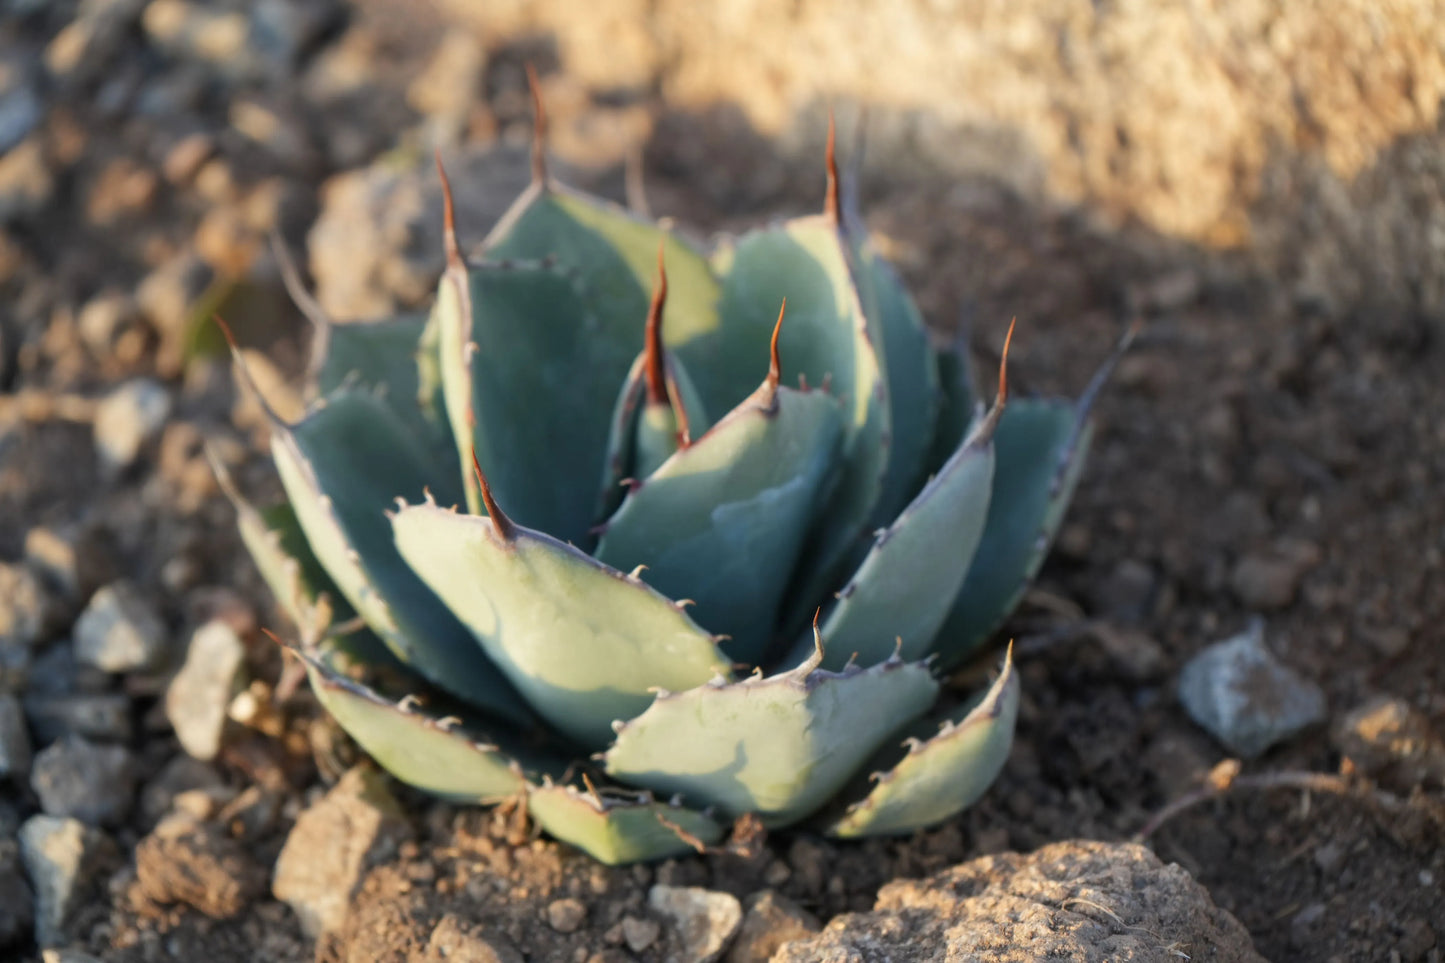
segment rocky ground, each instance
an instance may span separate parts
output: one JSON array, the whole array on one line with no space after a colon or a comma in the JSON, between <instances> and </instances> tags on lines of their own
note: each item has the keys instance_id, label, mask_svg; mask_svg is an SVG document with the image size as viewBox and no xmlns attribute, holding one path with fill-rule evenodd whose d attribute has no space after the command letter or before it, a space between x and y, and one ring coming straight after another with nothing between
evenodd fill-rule
<instances>
[{"instance_id":1,"label":"rocky ground","mask_svg":"<svg viewBox=\"0 0 1445 963\"><path fill-rule=\"evenodd\" d=\"M702 110L644 80L607 87L535 24L516 36L451 28L439 7L370 0L277 0L205 4L180 0L0 0L0 956L84 960L786 960L980 959L1439 960L1445 957L1445 613L1445 447L1438 225L1445 216L1442 134L1425 128L1383 146L1378 164L1352 181L1271 182L1248 203L1215 205L1231 217L1258 215L1259 248L1203 246L1205 230L1165 235L1167 198L1120 214L1122 174L1096 208L1081 187L1065 203L992 176L895 175L886 157L865 172L867 220L941 333L966 323L980 361L989 364L1009 316L1019 317L1012 367L1023 390L1075 394L1126 323L1141 318L1145 331L1100 406L1096 450L1053 558L1011 627L1025 690L1016 745L1000 781L973 811L917 838L842 845L804 835L749 841L708 856L611 871L530 834L512 815L434 804L375 773L304 692L277 691L282 658L259 628L285 628L244 554L201 447L204 438L254 497L276 493L256 406L236 390L206 319L219 310L235 327L272 403L294 406L307 329L282 292L267 233L304 254L319 298L334 315L363 318L427 301L443 257L431 148L441 147L456 185L464 237L476 241L526 181L529 122L522 63L541 67L559 165L574 182L620 199L640 173L651 209L701 236L820 204L820 171L797 160L819 125L777 140L728 105ZM1131 127L1142 157L1160 147Z\"/></svg>"}]
</instances>

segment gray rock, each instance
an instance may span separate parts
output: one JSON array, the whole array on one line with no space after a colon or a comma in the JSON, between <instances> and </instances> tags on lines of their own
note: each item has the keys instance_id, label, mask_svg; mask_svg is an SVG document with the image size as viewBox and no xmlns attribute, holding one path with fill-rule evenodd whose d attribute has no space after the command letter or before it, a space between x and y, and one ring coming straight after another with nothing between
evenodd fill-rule
<instances>
[{"instance_id":1,"label":"gray rock","mask_svg":"<svg viewBox=\"0 0 1445 963\"><path fill-rule=\"evenodd\" d=\"M123 747L98 745L78 736L71 736L49 746L36 755L31 772L31 786L40 801L41 807L48 815L72 817L93 825L119 823L130 811L134 799L135 781L134 761L129 751Z\"/></svg>"},{"instance_id":2,"label":"gray rock","mask_svg":"<svg viewBox=\"0 0 1445 963\"><path fill-rule=\"evenodd\" d=\"M1179 699L1190 716L1232 752L1244 758L1254 758L1277 743L1324 719L1326 706L1322 690L1281 663L1265 647L1263 622L1256 619L1244 633L1206 647L1182 668L1179 684Z\"/></svg>"},{"instance_id":3,"label":"gray rock","mask_svg":"<svg viewBox=\"0 0 1445 963\"><path fill-rule=\"evenodd\" d=\"M227 720L227 709L232 697L242 683L245 657L245 645L231 625L222 620L212 620L197 630L190 641L185 662L168 687L165 702L165 712L183 748L196 759L211 760L218 754Z\"/></svg>"},{"instance_id":4,"label":"gray rock","mask_svg":"<svg viewBox=\"0 0 1445 963\"><path fill-rule=\"evenodd\" d=\"M0 838L0 949L15 945L29 932L33 924L33 895L22 870L18 842L12 838Z\"/></svg>"},{"instance_id":5,"label":"gray rock","mask_svg":"<svg viewBox=\"0 0 1445 963\"><path fill-rule=\"evenodd\" d=\"M80 600L99 583L97 577L105 565L103 547L92 537L82 531L56 529L43 526L36 526L27 530L24 547L25 563L68 600Z\"/></svg>"},{"instance_id":6,"label":"gray rock","mask_svg":"<svg viewBox=\"0 0 1445 963\"><path fill-rule=\"evenodd\" d=\"M677 936L677 954L670 958L682 963L708 963L719 958L741 924L742 908L736 897L724 892L711 891L697 887L677 887L658 884L649 889L648 904L651 909L670 921Z\"/></svg>"},{"instance_id":7,"label":"gray rock","mask_svg":"<svg viewBox=\"0 0 1445 963\"><path fill-rule=\"evenodd\" d=\"M129 696L119 692L104 693L69 693L57 695L26 695L23 703L25 713L37 743L46 744L71 735L77 735L101 741L126 742L133 736L132 705Z\"/></svg>"},{"instance_id":8,"label":"gray rock","mask_svg":"<svg viewBox=\"0 0 1445 963\"><path fill-rule=\"evenodd\" d=\"M661 935L661 928L655 920L625 915L620 924L621 935L628 948L635 953L641 953L653 945Z\"/></svg>"},{"instance_id":9,"label":"gray rock","mask_svg":"<svg viewBox=\"0 0 1445 963\"><path fill-rule=\"evenodd\" d=\"M83 904L99 871L115 854L113 843L101 832L75 819L38 814L26 821L19 833L21 855L35 894L35 937L40 947L53 947L67 942L69 925L76 910Z\"/></svg>"},{"instance_id":10,"label":"gray rock","mask_svg":"<svg viewBox=\"0 0 1445 963\"><path fill-rule=\"evenodd\" d=\"M43 117L43 104L31 78L18 77L0 93L0 154L4 154L25 139Z\"/></svg>"},{"instance_id":11,"label":"gray rock","mask_svg":"<svg viewBox=\"0 0 1445 963\"><path fill-rule=\"evenodd\" d=\"M123 470L136 461L145 445L157 435L170 413L172 404L170 393L161 384L149 379L135 379L113 390L97 407L94 424L95 443L103 468L113 474Z\"/></svg>"},{"instance_id":12,"label":"gray rock","mask_svg":"<svg viewBox=\"0 0 1445 963\"><path fill-rule=\"evenodd\" d=\"M780 947L789 942L806 938L818 932L820 925L816 917L771 890L766 890L749 897L740 929L726 958L727 963L768 963Z\"/></svg>"},{"instance_id":13,"label":"gray rock","mask_svg":"<svg viewBox=\"0 0 1445 963\"><path fill-rule=\"evenodd\" d=\"M879 892L873 912L839 915L819 935L786 943L772 959L774 963L887 960L896 963L948 960L1023 963L1046 959L1080 961L1137 960L1174 960L1179 947L1213 963L1263 963L1242 924L1213 904L1207 892L1177 865L1164 865L1143 845L1065 840L1027 855L1007 853L982 857L922 880L902 880L887 884Z\"/></svg>"},{"instance_id":14,"label":"gray rock","mask_svg":"<svg viewBox=\"0 0 1445 963\"><path fill-rule=\"evenodd\" d=\"M353 893L371 863L392 854L409 829L382 776L367 767L352 768L320 801L301 813L288 836L275 867L272 889L275 898L288 904L296 914L304 932L313 937L339 927L345 920Z\"/></svg>"},{"instance_id":15,"label":"gray rock","mask_svg":"<svg viewBox=\"0 0 1445 963\"><path fill-rule=\"evenodd\" d=\"M112 673L156 668L163 661L167 646L167 628L133 583L118 581L97 590L76 623L73 632L75 654L78 661Z\"/></svg>"},{"instance_id":16,"label":"gray rock","mask_svg":"<svg viewBox=\"0 0 1445 963\"><path fill-rule=\"evenodd\" d=\"M0 649L33 647L47 640L54 630L60 614L58 603L40 577L28 567L23 565L0 563Z\"/></svg>"},{"instance_id":17,"label":"gray rock","mask_svg":"<svg viewBox=\"0 0 1445 963\"><path fill-rule=\"evenodd\" d=\"M1445 740L1432 726L1428 717L1400 698L1379 695L1346 713L1332 728L1332 738L1337 749L1367 775L1408 792L1417 785L1445 786Z\"/></svg>"},{"instance_id":18,"label":"gray rock","mask_svg":"<svg viewBox=\"0 0 1445 963\"><path fill-rule=\"evenodd\" d=\"M7 778L24 779L30 768L32 756L30 739L19 699L8 693L0 692L0 780Z\"/></svg>"}]
</instances>

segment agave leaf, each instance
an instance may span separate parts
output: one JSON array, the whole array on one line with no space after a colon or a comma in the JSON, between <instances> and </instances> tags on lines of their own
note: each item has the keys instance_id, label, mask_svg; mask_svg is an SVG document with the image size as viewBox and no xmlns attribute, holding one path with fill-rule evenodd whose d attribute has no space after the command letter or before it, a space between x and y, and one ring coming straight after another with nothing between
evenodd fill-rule
<instances>
[{"instance_id":1,"label":"agave leaf","mask_svg":"<svg viewBox=\"0 0 1445 963\"><path fill-rule=\"evenodd\" d=\"M434 346L426 317L409 315L391 319L340 324L326 323L324 336L318 339L317 349L325 353L313 361L315 394L323 398L345 387L369 387L390 407L400 421L425 442L438 471L451 469L455 449L443 412L439 386L429 372L436 362Z\"/></svg>"},{"instance_id":2,"label":"agave leaf","mask_svg":"<svg viewBox=\"0 0 1445 963\"><path fill-rule=\"evenodd\" d=\"M500 530L492 518L456 514L431 505L406 507L393 517L395 543L401 555L463 622L526 699L552 725L583 746L600 749L611 738L613 720L631 717L648 706L651 687L690 688L729 668L713 637L697 626L682 609L641 582L605 566L570 545L505 520Z\"/></svg>"},{"instance_id":3,"label":"agave leaf","mask_svg":"<svg viewBox=\"0 0 1445 963\"><path fill-rule=\"evenodd\" d=\"M759 675L734 684L712 684L676 694L660 693L648 711L619 727L616 742L605 754L606 771L615 778L665 794L680 794L692 803L714 805L727 816L756 812L768 826L785 826L810 814L830 798L880 745L929 706L939 689L925 665L893 659L865 670L853 665L840 674L818 669L820 651L796 669L766 678Z\"/></svg>"},{"instance_id":4,"label":"agave leaf","mask_svg":"<svg viewBox=\"0 0 1445 963\"><path fill-rule=\"evenodd\" d=\"M303 651L301 655L318 699L349 735L385 769L410 785L454 802L496 802L524 791L527 783L520 763L478 734L477 730L451 714L455 708L433 709L407 698L393 699L336 671L324 657Z\"/></svg>"},{"instance_id":5,"label":"agave leaf","mask_svg":"<svg viewBox=\"0 0 1445 963\"><path fill-rule=\"evenodd\" d=\"M720 251L714 263L723 279L721 309L727 340L712 344L701 338L678 350L695 375L704 361L692 362L689 351L698 351L719 381L713 386L699 384L710 410L721 410L747 393L749 367L742 359L760 357L766 345L772 312L781 301L787 300L787 323L781 335L782 381L790 385L801 375L813 386L825 384L844 404L843 458L833 493L820 515L790 597L803 600L787 621L799 621L812 601L837 584L839 567L853 549L880 496L888 459L889 401L877 351L882 337L869 329L838 226L825 215L800 219L747 235ZM725 392L715 401L709 390Z\"/></svg>"},{"instance_id":6,"label":"agave leaf","mask_svg":"<svg viewBox=\"0 0 1445 963\"><path fill-rule=\"evenodd\" d=\"M440 333L443 382L456 443L466 467L474 450L498 495L522 524L550 532L561 539L582 542L596 520L596 481L603 470L610 409L635 353L637 341L603 325L593 314L574 274L543 264L481 264L461 270L449 269L441 284L436 307ZM482 511L474 479L464 470L472 512Z\"/></svg>"},{"instance_id":7,"label":"agave leaf","mask_svg":"<svg viewBox=\"0 0 1445 963\"><path fill-rule=\"evenodd\" d=\"M1039 568L1059 527L1081 471L1092 431L1083 406L1060 401L1029 399L1011 402L1004 411L995 436L996 464L988 516L971 568L934 643L944 669L956 664L995 631L1020 600Z\"/></svg>"},{"instance_id":8,"label":"agave leaf","mask_svg":"<svg viewBox=\"0 0 1445 963\"><path fill-rule=\"evenodd\" d=\"M424 443L411 434L388 406L369 393L345 391L334 395L296 426L274 428L272 453L286 491L309 545L341 593L398 658L434 684L486 710L514 720L528 719L527 709L494 666L477 650L467 631L405 563L395 550L385 512L396 498L421 497L428 484L446 484L432 479Z\"/></svg>"},{"instance_id":9,"label":"agave leaf","mask_svg":"<svg viewBox=\"0 0 1445 963\"><path fill-rule=\"evenodd\" d=\"M905 661L926 656L965 579L985 526L994 474L993 436L1001 409L995 408L995 414L981 423L977 429L888 529L880 532L866 558L839 594L822 627L830 645L823 665L838 669L854 654L863 666L881 662L896 650Z\"/></svg>"},{"instance_id":10,"label":"agave leaf","mask_svg":"<svg viewBox=\"0 0 1445 963\"><path fill-rule=\"evenodd\" d=\"M578 272L595 305L598 318L611 337L635 350L641 339L659 243L663 245L671 289L664 316L665 341L672 349L715 332L719 324L717 309L719 289L705 259L682 240L652 223L640 220L618 206L549 181L534 182L495 227L484 245L485 254L493 260L553 258ZM713 410L728 410L730 403Z\"/></svg>"},{"instance_id":11,"label":"agave leaf","mask_svg":"<svg viewBox=\"0 0 1445 963\"><path fill-rule=\"evenodd\" d=\"M563 785L546 785L532 790L529 796L529 810L535 820L551 835L577 847L603 863L610 865L665 858L693 851L698 844L713 845L722 839L724 828L703 813L653 800L645 795L635 800L600 796Z\"/></svg>"},{"instance_id":12,"label":"agave leaf","mask_svg":"<svg viewBox=\"0 0 1445 963\"><path fill-rule=\"evenodd\" d=\"M936 472L958 448L978 416L966 336L959 336L949 348L934 353L938 368L939 406L931 448L925 458L928 472Z\"/></svg>"},{"instance_id":13,"label":"agave leaf","mask_svg":"<svg viewBox=\"0 0 1445 963\"><path fill-rule=\"evenodd\" d=\"M835 468L841 430L838 404L822 392L803 392L765 385L689 448L679 450L628 496L607 524L596 553L599 560L622 570L646 564L646 581L667 597L693 599L697 621L732 638L726 649L736 661L756 662L771 641L787 580L797 561L829 472Z\"/></svg>"},{"instance_id":14,"label":"agave leaf","mask_svg":"<svg viewBox=\"0 0 1445 963\"><path fill-rule=\"evenodd\" d=\"M862 301L881 331L892 421L887 471L873 517L874 524L885 524L895 517L909 502L925 472L926 461L935 432L941 401L938 362L918 309L891 266L865 243L855 242L855 259Z\"/></svg>"},{"instance_id":15,"label":"agave leaf","mask_svg":"<svg viewBox=\"0 0 1445 963\"><path fill-rule=\"evenodd\" d=\"M905 741L906 755L893 751L875 761L883 772L874 774L876 783L864 798L848 806L843 815L826 829L829 836L850 837L909 832L943 821L973 804L997 777L1007 759L1012 742L1019 701L1019 686L1010 656L1006 658L1002 673L979 702L950 714L939 730L922 742L915 738Z\"/></svg>"},{"instance_id":16,"label":"agave leaf","mask_svg":"<svg viewBox=\"0 0 1445 963\"><path fill-rule=\"evenodd\" d=\"M624 495L623 482L648 478L678 447L677 432L680 427L673 412L676 405L682 405L691 437L701 436L709 425L702 401L689 375L676 358L669 358L669 391L673 406L648 406L643 368L644 359L640 356L633 364L613 409L598 517L606 518L616 511Z\"/></svg>"}]
</instances>

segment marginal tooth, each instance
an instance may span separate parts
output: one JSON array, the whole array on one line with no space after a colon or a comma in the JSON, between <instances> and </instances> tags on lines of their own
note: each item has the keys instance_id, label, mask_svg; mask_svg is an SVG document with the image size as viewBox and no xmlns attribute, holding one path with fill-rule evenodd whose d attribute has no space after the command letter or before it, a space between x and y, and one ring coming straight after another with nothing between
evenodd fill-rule
<instances>
[{"instance_id":1,"label":"marginal tooth","mask_svg":"<svg viewBox=\"0 0 1445 963\"><path fill-rule=\"evenodd\" d=\"M621 719L615 719L610 722L610 727L614 733L619 735L623 732L627 725L625 721Z\"/></svg>"},{"instance_id":2,"label":"marginal tooth","mask_svg":"<svg viewBox=\"0 0 1445 963\"><path fill-rule=\"evenodd\" d=\"M321 494L318 498L319 505L324 511L328 512L332 511L333 503L331 497L325 494Z\"/></svg>"},{"instance_id":3,"label":"marginal tooth","mask_svg":"<svg viewBox=\"0 0 1445 963\"><path fill-rule=\"evenodd\" d=\"M398 701L397 706L403 713L410 713L416 710L421 704L421 700L414 694L406 694Z\"/></svg>"},{"instance_id":4,"label":"marginal tooth","mask_svg":"<svg viewBox=\"0 0 1445 963\"><path fill-rule=\"evenodd\" d=\"M648 566L644 564L639 564L628 574L628 578L635 581L640 579L641 574L648 569Z\"/></svg>"},{"instance_id":5,"label":"marginal tooth","mask_svg":"<svg viewBox=\"0 0 1445 963\"><path fill-rule=\"evenodd\" d=\"M430 506L436 507L437 503L430 487L424 487L423 491L425 503Z\"/></svg>"},{"instance_id":6,"label":"marginal tooth","mask_svg":"<svg viewBox=\"0 0 1445 963\"><path fill-rule=\"evenodd\" d=\"M354 549L348 549L346 554L349 561L354 564L359 565L361 564L361 555Z\"/></svg>"},{"instance_id":7,"label":"marginal tooth","mask_svg":"<svg viewBox=\"0 0 1445 963\"><path fill-rule=\"evenodd\" d=\"M674 605L680 612L690 606L695 606L695 600L688 598L675 600Z\"/></svg>"},{"instance_id":8,"label":"marginal tooth","mask_svg":"<svg viewBox=\"0 0 1445 963\"><path fill-rule=\"evenodd\" d=\"M473 341L468 341L464 347L463 352L463 359L466 364L471 364L473 357L479 350L479 346L477 342Z\"/></svg>"},{"instance_id":9,"label":"marginal tooth","mask_svg":"<svg viewBox=\"0 0 1445 963\"><path fill-rule=\"evenodd\" d=\"M459 717L453 716L447 716L436 720L436 725L445 731L450 731L460 725L462 721Z\"/></svg>"},{"instance_id":10,"label":"marginal tooth","mask_svg":"<svg viewBox=\"0 0 1445 963\"><path fill-rule=\"evenodd\" d=\"M405 511L409 506L405 498L399 496L394 499L394 503L396 504L398 511Z\"/></svg>"},{"instance_id":11,"label":"marginal tooth","mask_svg":"<svg viewBox=\"0 0 1445 963\"><path fill-rule=\"evenodd\" d=\"M920 751L923 747L923 743L915 737L908 737L902 743L907 749L910 754Z\"/></svg>"}]
</instances>

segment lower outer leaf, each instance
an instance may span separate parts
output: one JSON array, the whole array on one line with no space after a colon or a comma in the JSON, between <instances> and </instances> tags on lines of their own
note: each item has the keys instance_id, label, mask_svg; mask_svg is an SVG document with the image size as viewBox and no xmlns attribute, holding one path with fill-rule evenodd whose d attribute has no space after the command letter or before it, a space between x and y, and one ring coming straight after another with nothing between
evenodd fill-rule
<instances>
[{"instance_id":1,"label":"lower outer leaf","mask_svg":"<svg viewBox=\"0 0 1445 963\"><path fill-rule=\"evenodd\" d=\"M714 805L726 817L755 813L769 826L784 826L810 815L827 801L888 738L931 705L939 687L923 664L893 660L865 670L855 666L840 674L817 669L819 655L794 670L767 678L754 677L733 685L710 685L675 694L662 693L647 711L618 728L617 740L604 758L610 776L666 794L677 793L694 805Z\"/></svg>"},{"instance_id":2,"label":"lower outer leaf","mask_svg":"<svg viewBox=\"0 0 1445 963\"><path fill-rule=\"evenodd\" d=\"M323 658L302 654L314 691L319 701L348 734L382 766L400 780L439 797L456 802L487 803L517 795L525 789L526 781L520 763L497 748L468 734L459 721L408 700L395 701L333 670Z\"/></svg>"},{"instance_id":3,"label":"lower outer leaf","mask_svg":"<svg viewBox=\"0 0 1445 963\"><path fill-rule=\"evenodd\" d=\"M884 773L875 773L876 784L864 798L849 806L842 817L827 827L828 835L844 837L905 833L941 822L973 804L995 780L1005 764L1012 743L1021 692L1011 658L1006 658L1002 673L978 704L951 714L939 732L925 741L908 740L906 754Z\"/></svg>"},{"instance_id":4,"label":"lower outer leaf","mask_svg":"<svg viewBox=\"0 0 1445 963\"><path fill-rule=\"evenodd\" d=\"M529 795L529 811L540 826L554 837L577 847L603 863L614 865L665 858L695 851L698 845L713 845L722 839L724 828L708 816L694 810L655 801L647 796L632 800L595 796L568 786L550 784L533 789Z\"/></svg>"}]
</instances>

